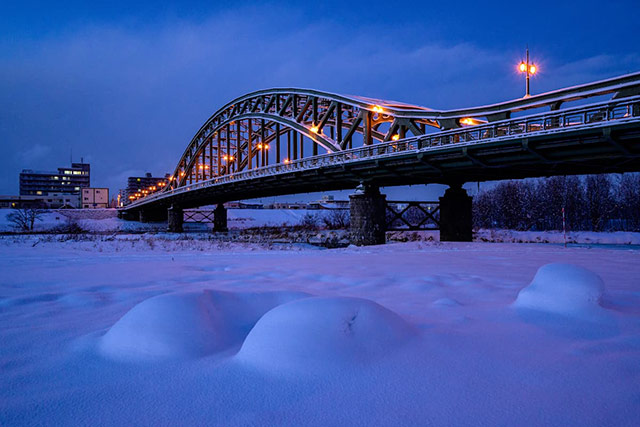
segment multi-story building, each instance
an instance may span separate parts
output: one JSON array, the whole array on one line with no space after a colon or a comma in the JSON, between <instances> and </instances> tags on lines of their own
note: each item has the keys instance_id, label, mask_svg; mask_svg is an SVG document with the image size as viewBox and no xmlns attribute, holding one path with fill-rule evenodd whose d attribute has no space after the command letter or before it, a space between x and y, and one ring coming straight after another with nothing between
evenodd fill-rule
<instances>
[{"instance_id":1,"label":"multi-story building","mask_svg":"<svg viewBox=\"0 0 640 427\"><path fill-rule=\"evenodd\" d=\"M129 197L136 194L153 187L157 188L169 184L169 174L166 174L165 177L153 177L151 173L146 173L144 177L129 177L127 181L127 187L123 198L122 198L125 202L129 200Z\"/></svg>"},{"instance_id":2,"label":"multi-story building","mask_svg":"<svg viewBox=\"0 0 640 427\"><path fill-rule=\"evenodd\" d=\"M82 196L82 208L89 209L101 208L105 208L109 207L109 188L83 188L81 198Z\"/></svg>"},{"instance_id":3,"label":"multi-story building","mask_svg":"<svg viewBox=\"0 0 640 427\"><path fill-rule=\"evenodd\" d=\"M20 174L20 195L46 195L52 193L63 193L80 195L82 188L90 187L90 164L80 163L72 163L71 168L58 168L57 172L36 171L25 169Z\"/></svg>"}]
</instances>

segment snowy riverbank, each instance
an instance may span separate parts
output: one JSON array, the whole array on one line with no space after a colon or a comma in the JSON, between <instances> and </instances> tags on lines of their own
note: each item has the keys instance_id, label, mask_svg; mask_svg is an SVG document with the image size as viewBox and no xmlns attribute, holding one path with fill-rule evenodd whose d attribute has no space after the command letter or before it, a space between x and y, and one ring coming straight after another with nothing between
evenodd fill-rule
<instances>
[{"instance_id":1,"label":"snowy riverbank","mask_svg":"<svg viewBox=\"0 0 640 427\"><path fill-rule=\"evenodd\" d=\"M362 248L318 249L303 245L277 246L271 251L262 245L212 242L206 239L116 236L108 241L46 241L37 236L0 237L0 424L7 425L377 425L633 425L637 422L640 345L640 251L566 248L554 245L414 242Z\"/></svg>"}]
</instances>

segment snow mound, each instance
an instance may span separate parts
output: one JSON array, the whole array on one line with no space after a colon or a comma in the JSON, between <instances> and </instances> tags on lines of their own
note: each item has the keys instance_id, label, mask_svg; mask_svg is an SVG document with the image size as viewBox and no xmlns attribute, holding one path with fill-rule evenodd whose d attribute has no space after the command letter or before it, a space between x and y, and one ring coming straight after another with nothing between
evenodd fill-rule
<instances>
[{"instance_id":1,"label":"snow mound","mask_svg":"<svg viewBox=\"0 0 640 427\"><path fill-rule=\"evenodd\" d=\"M196 292L164 294L150 298L136 305L114 324L102 338L99 347L103 355L119 359L177 359L202 357L240 345L253 326L264 313L276 306L309 295L304 293L288 292L256 293L234 293L210 290Z\"/></svg>"},{"instance_id":2,"label":"snow mound","mask_svg":"<svg viewBox=\"0 0 640 427\"><path fill-rule=\"evenodd\" d=\"M539 268L531 284L520 291L514 304L516 308L548 312L564 316L579 318L589 320L599 317L605 310L599 305L604 289L604 283L598 275L584 268L569 264L554 263L545 265Z\"/></svg>"},{"instance_id":3,"label":"snow mound","mask_svg":"<svg viewBox=\"0 0 640 427\"><path fill-rule=\"evenodd\" d=\"M339 368L369 362L391 353L411 338L415 333L413 327L395 313L369 300L343 297L317 297L304 299L281 305L266 313L250 332L237 356L238 360L266 370L296 372Z\"/></svg>"}]
</instances>

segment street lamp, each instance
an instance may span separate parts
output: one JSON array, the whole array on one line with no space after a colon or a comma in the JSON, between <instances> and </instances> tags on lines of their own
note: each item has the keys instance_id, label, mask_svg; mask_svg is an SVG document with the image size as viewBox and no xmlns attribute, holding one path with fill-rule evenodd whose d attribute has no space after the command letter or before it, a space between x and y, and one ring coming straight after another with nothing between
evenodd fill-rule
<instances>
[{"instance_id":1,"label":"street lamp","mask_svg":"<svg viewBox=\"0 0 640 427\"><path fill-rule=\"evenodd\" d=\"M520 63L518 68L520 72L526 74L526 89L525 98L530 97L530 76L535 74L537 72L537 68L535 64L529 62L529 51L527 47L526 52L526 61L523 61Z\"/></svg>"}]
</instances>

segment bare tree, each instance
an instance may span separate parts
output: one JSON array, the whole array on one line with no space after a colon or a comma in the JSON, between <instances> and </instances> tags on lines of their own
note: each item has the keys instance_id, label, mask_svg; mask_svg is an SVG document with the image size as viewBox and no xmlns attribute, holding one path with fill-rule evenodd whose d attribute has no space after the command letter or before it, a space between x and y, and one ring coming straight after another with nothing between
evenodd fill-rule
<instances>
[{"instance_id":1,"label":"bare tree","mask_svg":"<svg viewBox=\"0 0 640 427\"><path fill-rule=\"evenodd\" d=\"M621 178L619 182L617 198L617 202L619 209L619 216L624 222L624 229L628 231L640 231L640 174L634 173L629 174L624 174Z\"/></svg>"},{"instance_id":2,"label":"bare tree","mask_svg":"<svg viewBox=\"0 0 640 427\"><path fill-rule=\"evenodd\" d=\"M608 175L601 174L599 175L589 175L586 179L586 202L588 215L592 231L603 231L607 223L615 209L614 199L612 195L613 190L611 180Z\"/></svg>"},{"instance_id":3,"label":"bare tree","mask_svg":"<svg viewBox=\"0 0 640 427\"><path fill-rule=\"evenodd\" d=\"M33 208L24 208L22 209L14 209L11 213L7 214L7 219L12 223L19 229L23 231L33 231L34 227L36 221L42 221L42 216L45 210Z\"/></svg>"},{"instance_id":4,"label":"bare tree","mask_svg":"<svg viewBox=\"0 0 640 427\"><path fill-rule=\"evenodd\" d=\"M328 214L324 215L322 219L324 224L327 229L345 229L349 227L350 221L350 214L349 210L345 209L331 209Z\"/></svg>"}]
</instances>

